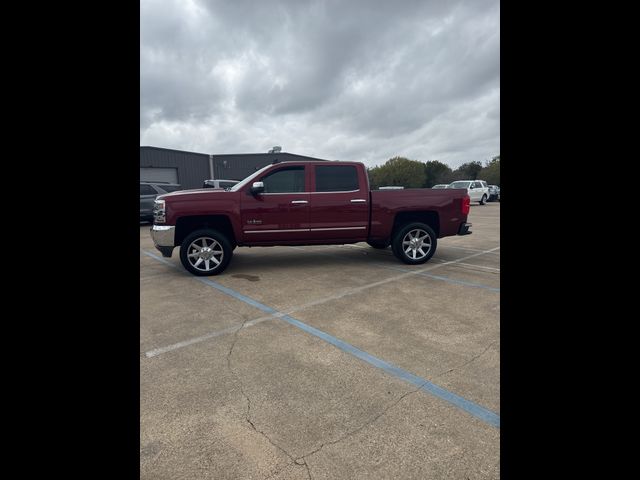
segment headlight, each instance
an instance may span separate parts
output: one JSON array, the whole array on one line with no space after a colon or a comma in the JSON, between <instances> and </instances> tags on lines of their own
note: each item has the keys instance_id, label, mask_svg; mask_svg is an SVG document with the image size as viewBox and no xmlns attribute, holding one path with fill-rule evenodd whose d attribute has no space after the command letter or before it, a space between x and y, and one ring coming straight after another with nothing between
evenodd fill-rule
<instances>
[{"instance_id":1,"label":"headlight","mask_svg":"<svg viewBox=\"0 0 640 480\"><path fill-rule=\"evenodd\" d=\"M166 219L166 213L165 200L155 200L153 211L154 223L156 224L165 223Z\"/></svg>"}]
</instances>

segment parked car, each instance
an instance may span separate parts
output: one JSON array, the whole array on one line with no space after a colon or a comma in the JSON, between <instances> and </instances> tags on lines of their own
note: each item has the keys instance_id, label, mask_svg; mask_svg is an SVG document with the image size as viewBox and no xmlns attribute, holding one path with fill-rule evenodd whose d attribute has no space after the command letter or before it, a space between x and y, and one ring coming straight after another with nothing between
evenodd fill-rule
<instances>
[{"instance_id":1,"label":"parked car","mask_svg":"<svg viewBox=\"0 0 640 480\"><path fill-rule=\"evenodd\" d=\"M444 189L448 188L448 184L437 184L430 187L433 189Z\"/></svg>"},{"instance_id":2,"label":"parked car","mask_svg":"<svg viewBox=\"0 0 640 480\"><path fill-rule=\"evenodd\" d=\"M450 189L466 189L468 194L473 202L477 201L480 205L484 205L487 201L489 197L489 189L486 182L481 180L464 180L452 182L448 187Z\"/></svg>"},{"instance_id":3,"label":"parked car","mask_svg":"<svg viewBox=\"0 0 640 480\"><path fill-rule=\"evenodd\" d=\"M210 179L212 180L205 180L202 188L226 189L232 187L240 181L236 180Z\"/></svg>"},{"instance_id":4,"label":"parked car","mask_svg":"<svg viewBox=\"0 0 640 480\"><path fill-rule=\"evenodd\" d=\"M181 263L187 271L198 276L215 275L225 271L237 246L348 244L366 241L371 247L382 249L391 245L393 254L401 261L408 264L421 264L429 260L435 252L438 238L471 233L467 221L470 199L466 191L433 192L429 189L377 190L371 191L365 166L359 162L295 161L267 165L228 190L195 190L165 194L156 198L151 236L157 249L166 257L171 257L174 248L179 246Z\"/></svg>"},{"instance_id":5,"label":"parked car","mask_svg":"<svg viewBox=\"0 0 640 480\"><path fill-rule=\"evenodd\" d=\"M489 196L488 201L500 201L500 187L495 185L489 185Z\"/></svg>"},{"instance_id":6,"label":"parked car","mask_svg":"<svg viewBox=\"0 0 640 480\"><path fill-rule=\"evenodd\" d=\"M158 195L160 195L173 192L181 189L181 185L177 184L155 182L140 182L140 221L151 221L153 218L153 212L154 202Z\"/></svg>"}]
</instances>

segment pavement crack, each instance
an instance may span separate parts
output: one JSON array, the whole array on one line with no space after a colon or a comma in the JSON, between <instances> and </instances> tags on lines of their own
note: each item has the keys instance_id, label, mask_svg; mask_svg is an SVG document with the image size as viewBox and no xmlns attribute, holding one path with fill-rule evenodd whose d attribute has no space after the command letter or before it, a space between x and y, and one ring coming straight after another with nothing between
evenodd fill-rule
<instances>
[{"instance_id":1,"label":"pavement crack","mask_svg":"<svg viewBox=\"0 0 640 480\"><path fill-rule=\"evenodd\" d=\"M309 480L312 480L312 478L311 474L310 469L305 459L304 461L304 465L306 469Z\"/></svg>"},{"instance_id":2,"label":"pavement crack","mask_svg":"<svg viewBox=\"0 0 640 480\"><path fill-rule=\"evenodd\" d=\"M268 442L286 455L295 464L295 457L282 447L275 442L263 431L257 428L251 418L251 400L244 389L242 380L232 367L231 362L231 358L235 347L238 341L238 335L250 318L244 317L243 323L234 331L234 336L226 358L228 369L238 384L241 392L247 403L247 407L245 415L245 421L250 425L253 430L263 436ZM283 469L279 469L267 479L280 472ZM285 468L292 464L288 462L283 468Z\"/></svg>"},{"instance_id":3,"label":"pavement crack","mask_svg":"<svg viewBox=\"0 0 640 480\"><path fill-rule=\"evenodd\" d=\"M461 369L473 362L479 358L483 355L493 346L498 342L494 341L489 344L482 352L476 355L462 364L458 366L452 368L438 374L434 378L438 378L457 370Z\"/></svg>"},{"instance_id":4,"label":"pavement crack","mask_svg":"<svg viewBox=\"0 0 640 480\"><path fill-rule=\"evenodd\" d=\"M248 320L248 318L244 317L242 324L234 331L232 343L231 344L226 358L227 364L228 369L238 384L240 388L242 394L245 398L247 402L247 410L245 414L245 418L252 426L255 431L255 427L250 420L250 413L251 403L250 399L244 390L242 382L237 374L233 369L231 365L231 357L236 344L238 340L238 335L239 331L243 328Z\"/></svg>"},{"instance_id":5,"label":"pavement crack","mask_svg":"<svg viewBox=\"0 0 640 480\"><path fill-rule=\"evenodd\" d=\"M342 436L335 440L321 444L319 447L297 458L303 460L306 465L306 458L322 450L325 446L329 446L337 444L358 433L374 423L386 414L390 410L407 397L421 390L428 382L425 381L415 389L405 393L396 400L390 404L380 413L353 430L348 432Z\"/></svg>"},{"instance_id":6,"label":"pavement crack","mask_svg":"<svg viewBox=\"0 0 640 480\"><path fill-rule=\"evenodd\" d=\"M263 478L263 480L268 480L283 472L289 468L293 466L306 466L307 476L312 480L311 473L306 461L300 463L295 459L293 462L285 464L285 465L277 469L272 473L266 477Z\"/></svg>"}]
</instances>

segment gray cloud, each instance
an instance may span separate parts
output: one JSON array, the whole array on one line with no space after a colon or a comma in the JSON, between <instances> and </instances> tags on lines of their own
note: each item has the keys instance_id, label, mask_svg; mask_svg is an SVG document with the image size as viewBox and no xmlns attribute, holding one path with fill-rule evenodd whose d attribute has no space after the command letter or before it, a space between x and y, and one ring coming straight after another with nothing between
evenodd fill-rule
<instances>
[{"instance_id":1,"label":"gray cloud","mask_svg":"<svg viewBox=\"0 0 640 480\"><path fill-rule=\"evenodd\" d=\"M262 152L277 144L290 152L332 159L365 161L369 166L382 163L392 156L401 155L425 161L436 158L454 167L466 161L484 160L499 153L500 71L499 2L495 0L441 1L384 1L380 0L322 1L287 0L263 2L249 1L147 0L141 1L141 71L140 144L213 153Z\"/></svg>"}]
</instances>

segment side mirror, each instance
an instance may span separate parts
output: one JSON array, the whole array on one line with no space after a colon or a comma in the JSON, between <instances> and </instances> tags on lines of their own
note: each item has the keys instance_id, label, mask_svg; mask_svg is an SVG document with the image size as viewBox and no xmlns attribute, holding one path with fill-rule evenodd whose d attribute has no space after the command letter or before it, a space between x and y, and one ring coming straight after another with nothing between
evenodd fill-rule
<instances>
[{"instance_id":1,"label":"side mirror","mask_svg":"<svg viewBox=\"0 0 640 480\"><path fill-rule=\"evenodd\" d=\"M264 192L264 183L262 182L253 182L251 189L250 187L250 192L254 195L256 195Z\"/></svg>"}]
</instances>

